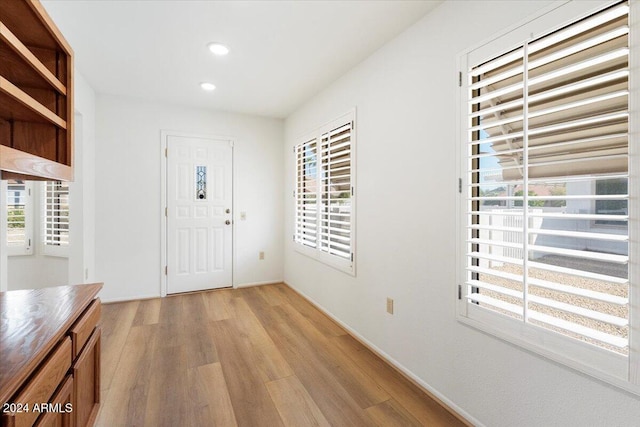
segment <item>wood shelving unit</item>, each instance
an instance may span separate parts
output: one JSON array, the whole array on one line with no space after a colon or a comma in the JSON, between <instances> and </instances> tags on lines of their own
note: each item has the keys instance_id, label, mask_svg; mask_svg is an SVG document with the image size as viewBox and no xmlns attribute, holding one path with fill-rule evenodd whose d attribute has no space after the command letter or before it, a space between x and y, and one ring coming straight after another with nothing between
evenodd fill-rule
<instances>
[{"instance_id":1,"label":"wood shelving unit","mask_svg":"<svg viewBox=\"0 0 640 427\"><path fill-rule=\"evenodd\" d=\"M69 181L73 179L73 52L38 0L1 0L0 5L0 171L2 179L43 179Z\"/></svg>"}]
</instances>

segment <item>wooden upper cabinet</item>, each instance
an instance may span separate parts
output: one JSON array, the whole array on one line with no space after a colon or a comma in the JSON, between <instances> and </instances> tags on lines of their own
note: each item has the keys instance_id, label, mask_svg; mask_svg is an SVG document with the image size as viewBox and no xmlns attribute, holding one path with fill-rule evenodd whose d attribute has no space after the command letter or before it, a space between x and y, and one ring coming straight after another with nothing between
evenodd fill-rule
<instances>
[{"instance_id":1,"label":"wooden upper cabinet","mask_svg":"<svg viewBox=\"0 0 640 427\"><path fill-rule=\"evenodd\" d=\"M73 180L73 54L72 50L38 0L0 0L0 179L39 179L69 181Z\"/></svg>"}]
</instances>

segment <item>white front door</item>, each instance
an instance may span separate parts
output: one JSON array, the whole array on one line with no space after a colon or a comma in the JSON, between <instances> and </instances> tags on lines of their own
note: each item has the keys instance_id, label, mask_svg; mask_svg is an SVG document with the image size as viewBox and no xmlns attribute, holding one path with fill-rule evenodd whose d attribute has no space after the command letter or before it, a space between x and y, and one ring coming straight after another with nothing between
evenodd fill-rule
<instances>
[{"instance_id":1,"label":"white front door","mask_svg":"<svg viewBox=\"0 0 640 427\"><path fill-rule=\"evenodd\" d=\"M168 135L167 140L167 288L168 294L232 286L232 163L233 147L230 141Z\"/></svg>"}]
</instances>

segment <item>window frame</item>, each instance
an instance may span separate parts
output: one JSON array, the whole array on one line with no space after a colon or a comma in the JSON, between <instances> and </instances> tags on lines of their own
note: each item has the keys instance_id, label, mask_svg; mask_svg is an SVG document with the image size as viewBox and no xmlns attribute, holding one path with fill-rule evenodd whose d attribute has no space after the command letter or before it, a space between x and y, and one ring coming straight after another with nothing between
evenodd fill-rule
<instances>
[{"instance_id":1,"label":"window frame","mask_svg":"<svg viewBox=\"0 0 640 427\"><path fill-rule=\"evenodd\" d=\"M356 113L355 108L348 112L301 137L296 139L297 143L293 147L294 182L293 199L294 203L293 240L295 251L352 276L356 276L356 207L357 203L356 178L356 154L357 138ZM324 135L347 124L352 123L350 134L350 185L351 189L350 206L350 249L351 255L350 259L343 258L324 251L319 247L313 247L302 244L297 238L298 209L297 205L298 193L298 181L297 148L314 140L316 145L316 178L321 172L322 158L320 154L323 134ZM322 191L318 188L316 199L320 203ZM317 219L318 231L320 228L320 219Z\"/></svg>"},{"instance_id":2,"label":"window frame","mask_svg":"<svg viewBox=\"0 0 640 427\"><path fill-rule=\"evenodd\" d=\"M455 118L459 136L456 146L457 169L459 180L456 201L457 222L456 231L456 284L455 288L456 316L458 321L559 363L636 394L640 395L640 337L631 331L640 329L640 311L637 307L640 300L640 266L637 261L640 254L639 194L640 152L637 141L640 129L637 118L640 87L634 72L629 75L629 223L629 356L625 357L544 329L532 327L523 322L515 322L499 314L473 307L464 299L466 270L467 197L464 189L468 188L467 158L468 119L467 80L465 71L469 64L476 64L488 59L497 57L530 40L539 38L618 2L619 1L583 2L570 1L559 5L553 4L540 10L536 15L506 29L495 36L460 53L457 59L458 69L461 73L458 95L458 113ZM630 0L629 27L630 70L638 70L640 65L639 5Z\"/></svg>"}]
</instances>

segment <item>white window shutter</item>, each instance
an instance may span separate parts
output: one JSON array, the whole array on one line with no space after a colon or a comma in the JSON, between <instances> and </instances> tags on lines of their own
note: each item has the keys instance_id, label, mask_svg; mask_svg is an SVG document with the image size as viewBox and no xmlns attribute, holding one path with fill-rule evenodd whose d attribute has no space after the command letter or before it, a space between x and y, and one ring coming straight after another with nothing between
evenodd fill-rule
<instances>
[{"instance_id":1,"label":"white window shutter","mask_svg":"<svg viewBox=\"0 0 640 427\"><path fill-rule=\"evenodd\" d=\"M294 240L297 244L296 250L343 271L355 275L354 249L355 245L355 164L354 111L318 129L303 142L294 147L296 173L294 197L295 201L295 223Z\"/></svg>"},{"instance_id":2,"label":"white window shutter","mask_svg":"<svg viewBox=\"0 0 640 427\"><path fill-rule=\"evenodd\" d=\"M43 188L43 229L42 236L43 250L45 254L62 256L66 255L66 249L69 244L69 188L68 183L49 181L44 183Z\"/></svg>"},{"instance_id":3,"label":"white window shutter","mask_svg":"<svg viewBox=\"0 0 640 427\"><path fill-rule=\"evenodd\" d=\"M505 54L470 66L468 72L467 210L465 296L470 317L484 310L529 325L542 328L623 356L629 355L629 196L628 192L629 138L629 44L628 3L620 3L542 37L530 41Z\"/></svg>"},{"instance_id":4,"label":"white window shutter","mask_svg":"<svg viewBox=\"0 0 640 427\"><path fill-rule=\"evenodd\" d=\"M322 207L320 217L320 250L349 260L351 254L351 137L352 123L347 123L326 133L321 136L321 152L322 156L321 175L321 187Z\"/></svg>"},{"instance_id":5,"label":"white window shutter","mask_svg":"<svg viewBox=\"0 0 640 427\"><path fill-rule=\"evenodd\" d=\"M315 139L312 139L295 147L296 163L296 187L295 194L296 212L295 241L303 245L315 248L317 247L318 195L318 181L317 172L318 168L317 149L318 145Z\"/></svg>"}]
</instances>

